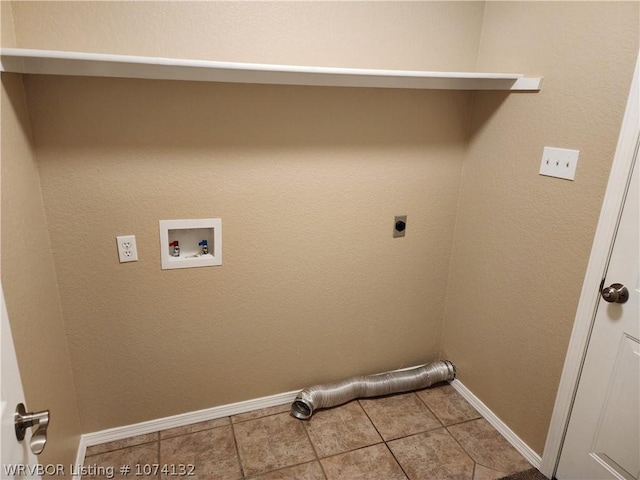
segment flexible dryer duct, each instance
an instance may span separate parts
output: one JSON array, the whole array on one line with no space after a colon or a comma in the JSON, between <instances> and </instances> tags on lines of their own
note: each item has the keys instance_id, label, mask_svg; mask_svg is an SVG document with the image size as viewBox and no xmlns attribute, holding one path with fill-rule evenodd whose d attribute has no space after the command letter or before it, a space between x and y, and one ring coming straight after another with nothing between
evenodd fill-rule
<instances>
[{"instance_id":1,"label":"flexible dryer duct","mask_svg":"<svg viewBox=\"0 0 640 480\"><path fill-rule=\"evenodd\" d=\"M343 404L354 399L379 396L410 391L425 388L439 382L454 380L456 373L455 366L450 360L442 360L410 369L371 375L354 377L339 382L317 385L302 390L295 399L292 405L292 414L299 419L307 419L311 417L316 409L327 408Z\"/></svg>"}]
</instances>

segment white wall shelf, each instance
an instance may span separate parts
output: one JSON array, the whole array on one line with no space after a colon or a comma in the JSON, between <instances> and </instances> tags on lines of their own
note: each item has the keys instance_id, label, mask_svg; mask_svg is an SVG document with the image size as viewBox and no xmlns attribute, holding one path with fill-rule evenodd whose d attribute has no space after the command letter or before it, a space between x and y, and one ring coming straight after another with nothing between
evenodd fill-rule
<instances>
[{"instance_id":1,"label":"white wall shelf","mask_svg":"<svg viewBox=\"0 0 640 480\"><path fill-rule=\"evenodd\" d=\"M11 48L1 48L0 53L0 71L13 73L82 76L220 82L346 87L367 87L413 89L482 90L529 91L540 91L543 77L525 77L521 74L500 73L412 71L259 64L137 56Z\"/></svg>"}]
</instances>

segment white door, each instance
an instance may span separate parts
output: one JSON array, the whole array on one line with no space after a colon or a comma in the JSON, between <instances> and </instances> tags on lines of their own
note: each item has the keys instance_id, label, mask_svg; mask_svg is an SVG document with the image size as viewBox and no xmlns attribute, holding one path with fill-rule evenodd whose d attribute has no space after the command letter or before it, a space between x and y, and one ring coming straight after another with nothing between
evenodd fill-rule
<instances>
[{"instance_id":1,"label":"white door","mask_svg":"<svg viewBox=\"0 0 640 480\"><path fill-rule=\"evenodd\" d=\"M18 404L25 401L19 372L2 288L0 284L0 313L2 322L0 332L1 375L0 379L1 395L0 404L2 423L1 427L0 446L1 457L0 462L0 479L10 478L14 479L29 478L41 478L38 476L30 473L37 464L35 457L30 450L27 439L19 443L15 436L14 419L15 409ZM20 471L19 466L23 466L24 470Z\"/></svg>"},{"instance_id":2,"label":"white door","mask_svg":"<svg viewBox=\"0 0 640 480\"><path fill-rule=\"evenodd\" d=\"M640 207L638 169L637 160L640 143L639 138L636 143L629 186L606 273L601 287L604 292L599 302L572 410L556 476L558 480L603 480L607 479L638 480L640 473L640 331L639 301L640 293L639 257L640 243L639 227ZM608 303L616 298L614 290L605 291L613 284L625 285L629 298L623 303Z\"/></svg>"}]
</instances>

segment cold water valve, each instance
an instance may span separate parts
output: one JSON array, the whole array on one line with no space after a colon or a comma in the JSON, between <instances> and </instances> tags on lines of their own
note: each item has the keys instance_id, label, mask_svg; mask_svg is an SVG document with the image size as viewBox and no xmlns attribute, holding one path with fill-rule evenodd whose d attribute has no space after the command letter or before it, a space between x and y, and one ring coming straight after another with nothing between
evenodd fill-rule
<instances>
[{"instance_id":1,"label":"cold water valve","mask_svg":"<svg viewBox=\"0 0 640 480\"><path fill-rule=\"evenodd\" d=\"M208 241L205 239L202 240L202 241L198 243L198 247L199 245L201 248L201 254L203 255L207 255L208 253Z\"/></svg>"}]
</instances>

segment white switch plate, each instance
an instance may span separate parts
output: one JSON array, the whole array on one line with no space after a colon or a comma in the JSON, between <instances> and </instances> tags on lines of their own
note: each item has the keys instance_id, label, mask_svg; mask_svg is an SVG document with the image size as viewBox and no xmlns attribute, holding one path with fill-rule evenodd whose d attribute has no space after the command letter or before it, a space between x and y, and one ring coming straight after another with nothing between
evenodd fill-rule
<instances>
[{"instance_id":1,"label":"white switch plate","mask_svg":"<svg viewBox=\"0 0 640 480\"><path fill-rule=\"evenodd\" d=\"M120 263L131 262L138 260L137 250L135 236L133 235L126 236L117 236L117 243L119 259Z\"/></svg>"},{"instance_id":2,"label":"white switch plate","mask_svg":"<svg viewBox=\"0 0 640 480\"><path fill-rule=\"evenodd\" d=\"M578 161L579 151L552 147L544 147L540 170L540 175L550 176L570 180L574 180Z\"/></svg>"}]
</instances>

